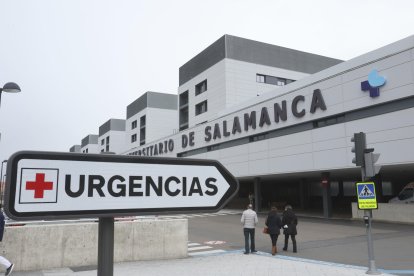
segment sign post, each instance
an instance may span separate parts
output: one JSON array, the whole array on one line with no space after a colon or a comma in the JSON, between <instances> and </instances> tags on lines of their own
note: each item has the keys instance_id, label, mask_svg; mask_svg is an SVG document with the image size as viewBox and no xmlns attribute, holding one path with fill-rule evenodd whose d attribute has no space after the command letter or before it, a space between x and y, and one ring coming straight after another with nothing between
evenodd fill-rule
<instances>
[{"instance_id":1,"label":"sign post","mask_svg":"<svg viewBox=\"0 0 414 276\"><path fill-rule=\"evenodd\" d=\"M371 233L372 213L372 209L378 209L375 191L375 182L361 182L356 184L358 203L358 208L364 210L364 219L367 230L368 251L369 259L369 268L366 274L382 274L375 268L375 263L372 238ZM351 150L355 155L352 162L361 167L361 171L362 181L375 176L380 170L381 166L375 164L378 160L380 154L373 154L374 148L367 148L366 139L366 135L363 131L358 133L354 133L354 135L351 139L353 146Z\"/></svg>"},{"instance_id":2,"label":"sign post","mask_svg":"<svg viewBox=\"0 0 414 276\"><path fill-rule=\"evenodd\" d=\"M98 258L97 275L102 276L112 276L113 274L114 245L114 217L108 218L99 218L98 233Z\"/></svg>"},{"instance_id":3,"label":"sign post","mask_svg":"<svg viewBox=\"0 0 414 276\"><path fill-rule=\"evenodd\" d=\"M356 182L356 188L358 203L358 209L364 210L364 221L366 226L367 240L368 248L369 264L369 268L367 274L375 275L382 274L376 268L374 254L372 236L371 230L372 228L372 209L378 209L377 198L376 200L375 183L373 182Z\"/></svg>"},{"instance_id":4,"label":"sign post","mask_svg":"<svg viewBox=\"0 0 414 276\"><path fill-rule=\"evenodd\" d=\"M156 158L148 157L46 152L23 151L15 153L8 161L5 200L5 213L14 220L54 220L68 218L99 218L98 259L98 276L113 276L114 232L114 217L139 215L208 212L216 212L224 207L237 193L239 186L238 181L218 161L181 158Z\"/></svg>"}]
</instances>

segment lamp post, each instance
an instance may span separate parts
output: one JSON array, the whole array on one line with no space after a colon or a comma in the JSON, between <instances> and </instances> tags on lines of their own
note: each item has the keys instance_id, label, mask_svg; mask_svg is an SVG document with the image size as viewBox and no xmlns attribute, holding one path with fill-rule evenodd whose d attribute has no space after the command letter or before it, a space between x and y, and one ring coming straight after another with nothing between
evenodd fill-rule
<instances>
[{"instance_id":1,"label":"lamp post","mask_svg":"<svg viewBox=\"0 0 414 276\"><path fill-rule=\"evenodd\" d=\"M2 206L3 198L3 184L4 186L3 179L3 164L8 162L6 161L8 160L3 160L1 164L0 181L1 185L0 183L0 206Z\"/></svg>"},{"instance_id":2,"label":"lamp post","mask_svg":"<svg viewBox=\"0 0 414 276\"><path fill-rule=\"evenodd\" d=\"M1 98L2 92L12 93L16 93L21 92L21 89L20 88L16 83L12 82L8 82L2 87L0 87L0 108L1 106ZM0 205L2 205L3 197L3 163L7 162L7 160L3 160L1 164L0 183L1 183L0 188ZM1 137L1 132L0 134L0 139Z\"/></svg>"},{"instance_id":3,"label":"lamp post","mask_svg":"<svg viewBox=\"0 0 414 276\"><path fill-rule=\"evenodd\" d=\"M19 86L16 83L12 82L8 82L1 88L0 86L0 107L1 105L1 96L2 92L15 93L21 92L21 90Z\"/></svg>"}]
</instances>

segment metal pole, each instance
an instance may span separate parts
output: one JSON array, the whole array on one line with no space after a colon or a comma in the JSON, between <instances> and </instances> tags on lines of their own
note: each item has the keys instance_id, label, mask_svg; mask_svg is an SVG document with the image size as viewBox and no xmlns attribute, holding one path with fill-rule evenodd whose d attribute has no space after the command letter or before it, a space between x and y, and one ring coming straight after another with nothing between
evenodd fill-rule
<instances>
[{"instance_id":1,"label":"metal pole","mask_svg":"<svg viewBox=\"0 0 414 276\"><path fill-rule=\"evenodd\" d=\"M368 216L368 223L366 226L367 241L368 251L369 262L368 266L368 270L365 274L376 275L382 274L376 268L375 260L374 256L373 243L371 231L372 225L372 210L364 210L364 216ZM366 176L365 172L364 167L361 167L361 172L362 180L364 181L366 180Z\"/></svg>"},{"instance_id":2,"label":"metal pole","mask_svg":"<svg viewBox=\"0 0 414 276\"><path fill-rule=\"evenodd\" d=\"M369 217L368 218L368 224L366 228L367 236L368 247L369 265L368 272L367 270L366 274L377 275L382 274L376 268L375 260L374 255L373 244L371 231L372 217L372 210L364 210L364 215Z\"/></svg>"},{"instance_id":3,"label":"metal pole","mask_svg":"<svg viewBox=\"0 0 414 276\"><path fill-rule=\"evenodd\" d=\"M3 164L8 161L7 160L3 160L5 161L2 161L1 165L0 180L1 185L0 186L0 206L2 206L3 198L3 184L4 186L3 177Z\"/></svg>"},{"instance_id":4,"label":"metal pole","mask_svg":"<svg viewBox=\"0 0 414 276\"><path fill-rule=\"evenodd\" d=\"M108 218L99 218L98 235L98 261L97 276L113 276L113 271L114 249L114 217Z\"/></svg>"}]
</instances>

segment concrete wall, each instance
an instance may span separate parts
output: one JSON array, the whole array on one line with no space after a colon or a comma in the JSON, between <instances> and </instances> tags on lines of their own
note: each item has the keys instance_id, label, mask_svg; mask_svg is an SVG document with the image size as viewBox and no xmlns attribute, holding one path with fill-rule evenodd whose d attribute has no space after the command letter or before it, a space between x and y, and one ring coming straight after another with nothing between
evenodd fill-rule
<instances>
[{"instance_id":1,"label":"concrete wall","mask_svg":"<svg viewBox=\"0 0 414 276\"><path fill-rule=\"evenodd\" d=\"M373 218L374 220L390 222L409 223L411 224L414 223L414 205L404 204L399 204L379 203L377 210L373 210ZM362 219L364 215L364 211L358 209L356 202L352 202L352 219Z\"/></svg>"},{"instance_id":2,"label":"concrete wall","mask_svg":"<svg viewBox=\"0 0 414 276\"><path fill-rule=\"evenodd\" d=\"M85 266L97 264L98 232L98 223L73 223L69 224L33 225L6 227L0 253L16 265L16 270L38 270L52 268ZM115 222L114 262L120 262L142 260L187 258L188 228L188 221L184 218L174 220L150 220L123 222Z\"/></svg>"}]
</instances>

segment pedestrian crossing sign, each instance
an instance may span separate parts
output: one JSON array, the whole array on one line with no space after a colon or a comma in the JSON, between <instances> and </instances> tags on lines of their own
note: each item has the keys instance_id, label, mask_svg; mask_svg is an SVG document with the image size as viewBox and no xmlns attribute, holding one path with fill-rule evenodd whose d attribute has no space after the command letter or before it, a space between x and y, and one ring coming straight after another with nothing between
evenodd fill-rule
<instances>
[{"instance_id":1,"label":"pedestrian crossing sign","mask_svg":"<svg viewBox=\"0 0 414 276\"><path fill-rule=\"evenodd\" d=\"M358 209L378 209L378 207L375 190L375 183L373 182L360 182L356 183L356 189L358 201Z\"/></svg>"}]
</instances>

